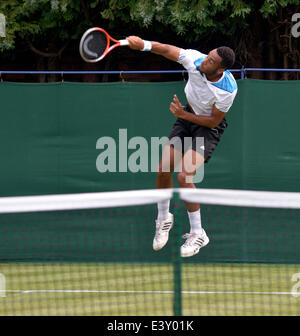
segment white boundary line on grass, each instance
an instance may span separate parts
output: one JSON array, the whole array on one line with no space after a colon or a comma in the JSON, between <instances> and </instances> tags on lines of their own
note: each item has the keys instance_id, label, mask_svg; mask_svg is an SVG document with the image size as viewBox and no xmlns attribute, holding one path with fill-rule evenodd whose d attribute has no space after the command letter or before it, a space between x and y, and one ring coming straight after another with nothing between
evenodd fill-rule
<instances>
[{"instance_id":1,"label":"white boundary line on grass","mask_svg":"<svg viewBox=\"0 0 300 336\"><path fill-rule=\"evenodd\" d=\"M7 293L11 292L14 293L28 294L33 293L122 293L143 294L173 294L173 291L145 291L123 290L74 290L52 289L43 289L41 290L6 290ZM265 295L290 295L299 296L299 292L262 292L252 291L254 292L248 291L182 291L182 294L243 294L248 295L246 294Z\"/></svg>"}]
</instances>

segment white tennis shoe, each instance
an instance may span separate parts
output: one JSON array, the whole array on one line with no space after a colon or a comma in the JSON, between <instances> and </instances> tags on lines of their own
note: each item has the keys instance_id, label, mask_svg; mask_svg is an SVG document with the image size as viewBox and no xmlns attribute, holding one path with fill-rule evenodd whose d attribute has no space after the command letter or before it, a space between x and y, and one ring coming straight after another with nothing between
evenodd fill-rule
<instances>
[{"instance_id":1,"label":"white tennis shoe","mask_svg":"<svg viewBox=\"0 0 300 336\"><path fill-rule=\"evenodd\" d=\"M167 219L162 221L160 221L156 220L156 229L155 236L153 242L153 249L155 250L159 250L163 248L166 244L168 242L169 236L169 232L173 226L174 221L174 217L173 214L169 213Z\"/></svg>"},{"instance_id":2,"label":"white tennis shoe","mask_svg":"<svg viewBox=\"0 0 300 336\"><path fill-rule=\"evenodd\" d=\"M181 256L184 257L190 257L197 254L201 248L205 246L209 243L209 239L204 230L203 228L202 230L202 234L192 233L188 233L182 236L186 239L186 240L184 244L181 247Z\"/></svg>"}]
</instances>

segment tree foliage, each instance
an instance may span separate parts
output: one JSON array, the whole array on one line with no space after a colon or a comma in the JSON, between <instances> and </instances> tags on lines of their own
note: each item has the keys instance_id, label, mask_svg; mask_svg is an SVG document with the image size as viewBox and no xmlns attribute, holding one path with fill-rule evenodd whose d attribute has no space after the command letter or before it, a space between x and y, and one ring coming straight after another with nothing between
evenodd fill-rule
<instances>
[{"instance_id":1,"label":"tree foliage","mask_svg":"<svg viewBox=\"0 0 300 336\"><path fill-rule=\"evenodd\" d=\"M273 38L277 39L278 49L282 51L285 47L279 46L287 41L281 39L291 25L290 17L283 17L290 14L287 8L296 8L300 0L263 0L259 1L239 0L90 0L0 0L0 12L6 16L6 38L0 38L0 53L4 53L10 50L18 49L19 44L25 43L35 53L43 57L50 57L61 56L67 44L79 39L84 30L92 26L101 26L109 30L113 35L117 37L122 26L122 33L127 32L134 33L132 29L141 28L157 35L163 28L176 36L183 38L189 43L195 42L204 36L216 36L220 35L232 38L236 47L245 50L240 50L246 59L252 52L244 49L253 42L253 48L260 43L258 33L265 31L267 35L266 40L275 32L278 36ZM294 58L296 47L292 46Z\"/></svg>"},{"instance_id":2,"label":"tree foliage","mask_svg":"<svg viewBox=\"0 0 300 336\"><path fill-rule=\"evenodd\" d=\"M9 0L0 0L0 12L6 16L7 26L6 30L7 34L6 38L1 40L1 51L15 47L16 37L25 38L33 41L48 38L63 42L70 39L77 39L86 27L93 24L103 23L111 29L115 29L121 24L133 24L145 28L154 28L160 25L166 26L175 33L184 37L189 41L193 41L203 34L212 33L233 34L242 27L249 25L249 17L255 10L254 2L245 0L121 0L96 0L92 1L82 0L23 0L19 1ZM298 4L299 0L264 0L259 7L259 14L264 18L277 13L280 8L284 8L292 4Z\"/></svg>"},{"instance_id":3,"label":"tree foliage","mask_svg":"<svg viewBox=\"0 0 300 336\"><path fill-rule=\"evenodd\" d=\"M2 0L0 4L0 10L6 17L6 37L2 42L0 47L2 51L6 49L14 49L17 37L32 42L38 41L40 44L45 45L44 41L61 41L62 43L66 40L76 38L80 32L82 23L80 20L80 5L78 1L59 0L25 0L21 1L7 0Z\"/></svg>"}]
</instances>

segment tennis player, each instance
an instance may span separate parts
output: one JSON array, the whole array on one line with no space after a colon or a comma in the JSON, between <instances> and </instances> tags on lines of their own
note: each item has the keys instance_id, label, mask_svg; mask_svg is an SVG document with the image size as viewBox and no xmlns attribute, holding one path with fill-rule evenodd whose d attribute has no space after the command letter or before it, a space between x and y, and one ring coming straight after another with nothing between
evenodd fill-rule
<instances>
[{"instance_id":1,"label":"tennis player","mask_svg":"<svg viewBox=\"0 0 300 336\"><path fill-rule=\"evenodd\" d=\"M171 45L154 42L146 41L136 36L127 37L130 48L136 50L149 51L181 64L188 71L189 77L185 90L187 105L183 106L175 94L170 105L170 110L177 119L174 124L168 139L181 139L179 147L176 142L169 142L164 148L157 175L157 188L173 188L172 174L177 164L182 164L178 174L178 181L181 188L195 188L193 177L201 165L208 162L222 135L227 126L225 116L232 104L237 93L237 85L235 79L228 70L235 63L235 54L231 48L224 46L211 50L207 55L195 50L179 48ZM200 210L200 204L186 202L187 209L190 225L190 232L182 236L187 239L181 247L181 257L189 257L198 253L200 249L209 243L209 239L202 226ZM158 203L158 214L156 222L156 231L153 243L153 250L161 250L166 244L169 237L169 232L174 222L174 217L169 211L170 201L163 201ZM196 141L198 137L204 139L204 149L200 142ZM188 140L191 142L188 146L184 143Z\"/></svg>"}]
</instances>

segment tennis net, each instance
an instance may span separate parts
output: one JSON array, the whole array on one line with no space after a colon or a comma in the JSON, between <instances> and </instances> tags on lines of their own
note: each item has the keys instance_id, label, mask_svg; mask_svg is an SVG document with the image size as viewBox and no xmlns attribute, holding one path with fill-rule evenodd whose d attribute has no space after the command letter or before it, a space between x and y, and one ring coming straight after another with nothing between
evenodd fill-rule
<instances>
[{"instance_id":1,"label":"tennis net","mask_svg":"<svg viewBox=\"0 0 300 336\"><path fill-rule=\"evenodd\" d=\"M1 197L0 202L0 315L95 315L102 316L233 315L300 315L300 193L290 193L208 189L168 189L164 190L142 190L64 195L13 197ZM201 203L202 222L211 242L195 256L188 258L180 258L181 235L190 230L184 202ZM175 216L175 224L168 243L161 251L153 251L152 244L155 228L156 202L171 199L171 211Z\"/></svg>"}]
</instances>

